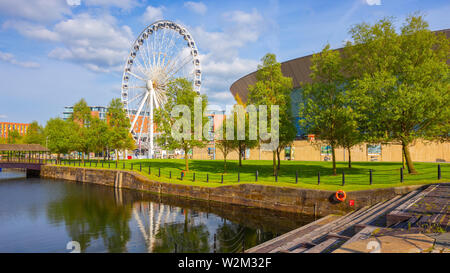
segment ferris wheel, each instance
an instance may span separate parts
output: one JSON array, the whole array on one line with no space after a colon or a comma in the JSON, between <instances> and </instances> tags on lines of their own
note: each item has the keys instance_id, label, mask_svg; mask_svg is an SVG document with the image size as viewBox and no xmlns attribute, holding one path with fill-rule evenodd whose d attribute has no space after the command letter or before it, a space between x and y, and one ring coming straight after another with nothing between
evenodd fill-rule
<instances>
[{"instance_id":1,"label":"ferris wheel","mask_svg":"<svg viewBox=\"0 0 450 273\"><path fill-rule=\"evenodd\" d=\"M154 154L154 129L153 114L155 109L164 107L167 100L167 91L168 85L173 79L184 78L192 82L194 90L198 93L200 92L202 74L197 46L192 36L185 27L171 21L161 20L150 25L142 31L133 44L125 64L122 81L121 98L124 107L131 122L130 131L135 139L140 151L148 150L147 157L152 158Z\"/></svg>"}]
</instances>

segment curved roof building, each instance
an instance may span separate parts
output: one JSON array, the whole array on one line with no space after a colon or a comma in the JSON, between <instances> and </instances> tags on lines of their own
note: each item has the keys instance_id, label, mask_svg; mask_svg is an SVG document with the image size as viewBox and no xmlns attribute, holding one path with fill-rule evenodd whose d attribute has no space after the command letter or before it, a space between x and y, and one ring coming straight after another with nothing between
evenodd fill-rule
<instances>
[{"instance_id":1,"label":"curved roof building","mask_svg":"<svg viewBox=\"0 0 450 273\"><path fill-rule=\"evenodd\" d=\"M310 70L311 60L312 55L306 56L294 59L281 63L281 67L283 75L292 78L293 82L294 90L300 88L302 83L312 82L309 76L311 72ZM248 93L248 86L256 82L256 71L255 71L239 79L231 85L230 90L237 102L244 105L247 101ZM449 39L450 37L450 29L446 29L444 30L434 31L437 32L444 32ZM336 50L342 50L340 48Z\"/></svg>"}]
</instances>

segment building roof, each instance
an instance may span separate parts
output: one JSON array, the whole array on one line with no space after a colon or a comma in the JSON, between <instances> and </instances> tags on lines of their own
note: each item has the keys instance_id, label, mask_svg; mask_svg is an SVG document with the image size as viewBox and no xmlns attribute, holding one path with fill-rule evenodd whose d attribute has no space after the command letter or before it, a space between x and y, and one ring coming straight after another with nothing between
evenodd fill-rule
<instances>
[{"instance_id":1,"label":"building roof","mask_svg":"<svg viewBox=\"0 0 450 273\"><path fill-rule=\"evenodd\" d=\"M10 151L37 152L47 152L50 150L46 148L39 144L0 144L0 151Z\"/></svg>"},{"instance_id":2,"label":"building roof","mask_svg":"<svg viewBox=\"0 0 450 273\"><path fill-rule=\"evenodd\" d=\"M293 78L293 88L300 88L302 84L311 82L310 73L311 60L312 54L307 56L301 57L284 62L281 63L281 69L284 76ZM236 81L231 85L230 90L233 95L238 103L246 103L248 96L248 86L256 83L256 75L257 71L255 71L241 78ZM450 38L450 29L441 30L435 31L435 33L445 33L448 38ZM338 48L340 49L335 50L342 50L342 48Z\"/></svg>"}]
</instances>

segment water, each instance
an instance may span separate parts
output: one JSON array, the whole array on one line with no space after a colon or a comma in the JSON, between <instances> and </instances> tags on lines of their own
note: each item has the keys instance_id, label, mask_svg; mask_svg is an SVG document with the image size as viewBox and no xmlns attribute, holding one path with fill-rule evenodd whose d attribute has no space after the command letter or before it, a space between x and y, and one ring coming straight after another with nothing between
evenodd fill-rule
<instances>
[{"instance_id":1,"label":"water","mask_svg":"<svg viewBox=\"0 0 450 273\"><path fill-rule=\"evenodd\" d=\"M214 252L214 234L216 234L216 252L241 252L243 243L246 249L312 221L311 217L296 214L275 212L270 210L260 209L187 199L174 196L163 196L128 190L119 190L109 187L58 180L16 178L24 174L1 172L0 177L0 252L71 252L67 247L68 242L75 241L79 243L82 252Z\"/></svg>"}]
</instances>

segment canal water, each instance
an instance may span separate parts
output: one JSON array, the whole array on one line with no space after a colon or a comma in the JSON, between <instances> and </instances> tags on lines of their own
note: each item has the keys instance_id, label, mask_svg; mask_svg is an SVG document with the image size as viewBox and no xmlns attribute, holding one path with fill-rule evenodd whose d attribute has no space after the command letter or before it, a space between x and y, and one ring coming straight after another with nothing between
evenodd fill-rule
<instances>
[{"instance_id":1,"label":"canal water","mask_svg":"<svg viewBox=\"0 0 450 273\"><path fill-rule=\"evenodd\" d=\"M175 196L159 195L129 190L119 190L105 186L59 180L31 178L26 180L24 173L10 172L0 172L0 252L71 252L78 249L82 252L151 252L155 253L174 252L241 252L244 245L246 249L313 221L311 217L299 214L285 213L268 210L181 198Z\"/></svg>"}]
</instances>

